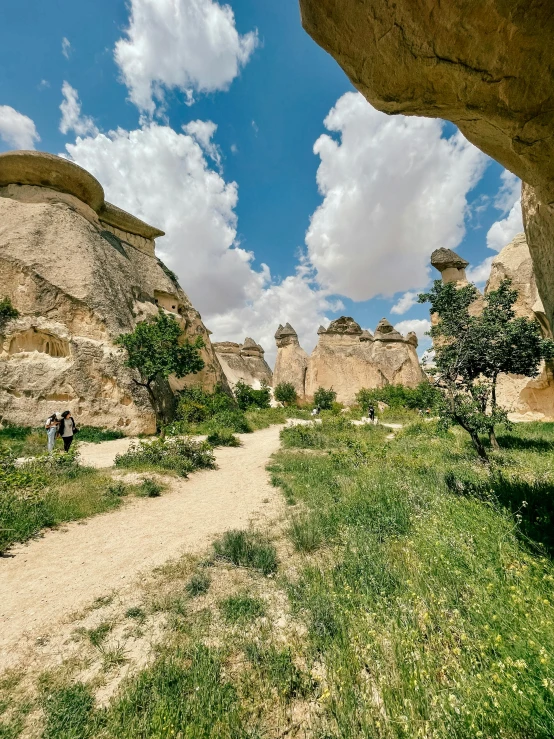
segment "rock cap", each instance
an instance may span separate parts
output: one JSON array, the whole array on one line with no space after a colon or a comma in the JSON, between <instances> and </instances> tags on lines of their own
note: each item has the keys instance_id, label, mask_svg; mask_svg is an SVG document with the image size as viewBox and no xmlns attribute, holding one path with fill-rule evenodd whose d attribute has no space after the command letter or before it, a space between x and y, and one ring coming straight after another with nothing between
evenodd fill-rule
<instances>
[{"instance_id":1,"label":"rock cap","mask_svg":"<svg viewBox=\"0 0 554 739\"><path fill-rule=\"evenodd\" d=\"M366 329L363 329L361 333L359 338L360 342L369 342L374 341L374 337L371 333L371 332Z\"/></svg>"},{"instance_id":2,"label":"rock cap","mask_svg":"<svg viewBox=\"0 0 554 739\"><path fill-rule=\"evenodd\" d=\"M469 264L469 262L461 257L455 252L453 250L442 247L433 251L431 258L431 264L440 272L441 272L448 268L465 269Z\"/></svg>"},{"instance_id":3,"label":"rock cap","mask_svg":"<svg viewBox=\"0 0 554 739\"><path fill-rule=\"evenodd\" d=\"M402 336L386 318L382 318L377 326L374 337L374 340L389 341L402 341L404 340Z\"/></svg>"},{"instance_id":4,"label":"rock cap","mask_svg":"<svg viewBox=\"0 0 554 739\"><path fill-rule=\"evenodd\" d=\"M351 317L341 316L341 317L331 322L325 333L330 334L341 334L360 335L362 334L362 330L359 324Z\"/></svg>"}]
</instances>

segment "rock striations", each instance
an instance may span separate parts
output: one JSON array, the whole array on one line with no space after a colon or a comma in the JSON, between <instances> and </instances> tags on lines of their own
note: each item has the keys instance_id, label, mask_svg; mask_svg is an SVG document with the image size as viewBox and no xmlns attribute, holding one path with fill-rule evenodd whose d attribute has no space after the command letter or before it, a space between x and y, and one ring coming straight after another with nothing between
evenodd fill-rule
<instances>
[{"instance_id":1,"label":"rock striations","mask_svg":"<svg viewBox=\"0 0 554 739\"><path fill-rule=\"evenodd\" d=\"M257 389L263 384L272 385L272 372L264 357L264 349L252 339L247 337L242 345L234 342L220 342L212 344L229 385L233 388L239 380Z\"/></svg>"},{"instance_id":2,"label":"rock striations","mask_svg":"<svg viewBox=\"0 0 554 739\"><path fill-rule=\"evenodd\" d=\"M293 383L300 397L311 398L319 387L332 388L337 392L337 401L347 404L352 404L358 391L362 388L376 388L391 384L403 384L412 388L424 379L417 355L417 337L412 332L405 338L385 319L380 320L374 335L360 327L351 317L342 317L330 323L327 329L320 327L318 331L319 341L310 357L300 348L297 335L288 323L284 328L280 326L276 334L278 350L274 379L275 384L285 380Z\"/></svg>"},{"instance_id":3,"label":"rock striations","mask_svg":"<svg viewBox=\"0 0 554 739\"><path fill-rule=\"evenodd\" d=\"M492 290L497 289L503 279L508 278L512 281L512 285L518 292L518 298L514 308L516 316L534 318L539 322L544 336L551 337L552 333L539 295L533 270L533 266L525 235L521 233L499 252L492 262L490 276L485 288L485 295ZM501 375L498 380L497 395L499 404L509 412L513 420L554 420L554 378L551 365L543 363L539 376L535 378L531 378L514 375ZM441 272L443 282L455 282L460 285L467 284L465 273L459 275L459 280L451 279L452 275L445 270ZM482 308L483 302L480 296L470 308L470 313L476 315ZM440 264L436 264L435 251L432 256L432 264L440 270Z\"/></svg>"},{"instance_id":4,"label":"rock striations","mask_svg":"<svg viewBox=\"0 0 554 739\"><path fill-rule=\"evenodd\" d=\"M164 233L105 201L101 184L86 171L64 158L37 152L10 152L0 155L0 297L9 296L21 317L6 325L0 338L0 418L21 424L38 425L52 412L70 408L80 423L120 429L129 434L154 431L155 419L146 394L132 382L130 370L123 366L124 355L112 342L119 334L132 330L138 321L155 314L160 307L176 316L188 337L203 336L205 370L171 385L175 389L190 381L211 388L226 381L201 318L171 273L156 256L154 238Z\"/></svg>"},{"instance_id":5,"label":"rock striations","mask_svg":"<svg viewBox=\"0 0 554 739\"><path fill-rule=\"evenodd\" d=\"M311 36L338 61L353 83L374 107L386 113L435 117L452 121L470 141L523 180L522 207L525 227L539 290L550 322L554 315L554 116L552 101L554 92L554 56L552 49L554 18L551 0L443 0L439 3L425 0L300 0L303 25Z\"/></svg>"}]
</instances>

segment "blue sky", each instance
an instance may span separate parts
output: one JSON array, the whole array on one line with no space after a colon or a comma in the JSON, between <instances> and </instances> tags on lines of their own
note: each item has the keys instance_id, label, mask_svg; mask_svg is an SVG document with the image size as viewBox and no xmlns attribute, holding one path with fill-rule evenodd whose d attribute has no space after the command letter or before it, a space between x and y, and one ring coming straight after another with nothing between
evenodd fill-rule
<instances>
[{"instance_id":1,"label":"blue sky","mask_svg":"<svg viewBox=\"0 0 554 739\"><path fill-rule=\"evenodd\" d=\"M378 115L355 91L341 69L301 28L297 0L268 3L257 0L232 0L232 12L213 0L81 0L21 1L4 7L0 39L0 150L22 147L35 126L34 148L69 155L100 178L109 199L167 230L168 236L158 243L163 256L178 272L181 282L218 340L240 340L249 333L272 353L272 335L279 322L292 321L309 350L315 340L318 322L346 313L371 330L382 316L424 332L427 307L414 305L402 314L397 304L403 295L425 287L428 256L436 246L453 246L475 266L495 255L487 245L499 248L521 229L516 180L459 138L453 125ZM73 96L60 132L63 82L66 98ZM113 56L119 41L127 56Z\"/></svg>"}]
</instances>

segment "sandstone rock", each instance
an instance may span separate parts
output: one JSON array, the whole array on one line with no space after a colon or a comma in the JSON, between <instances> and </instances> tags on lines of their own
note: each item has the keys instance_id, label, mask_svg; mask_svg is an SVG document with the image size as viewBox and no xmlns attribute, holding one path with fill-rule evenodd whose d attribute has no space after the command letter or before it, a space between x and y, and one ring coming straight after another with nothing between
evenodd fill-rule
<instances>
[{"instance_id":1,"label":"sandstone rock","mask_svg":"<svg viewBox=\"0 0 554 739\"><path fill-rule=\"evenodd\" d=\"M288 322L285 326L279 325L275 337L278 350L273 375L273 387L284 382L291 383L294 387L299 397L303 398L305 394L306 375L308 363L308 355L300 345L297 334Z\"/></svg>"},{"instance_id":2,"label":"sandstone rock","mask_svg":"<svg viewBox=\"0 0 554 739\"><path fill-rule=\"evenodd\" d=\"M305 396L311 398L319 386L329 389L333 388L337 393L337 401L347 404L354 403L357 392L363 388L376 388L391 384L403 384L413 388L424 379L413 340L408 341L385 319L381 320L373 336L367 331L363 332L361 328L351 317L342 317L331 323L327 330L319 331L319 342L309 358L305 386Z\"/></svg>"},{"instance_id":3,"label":"sandstone rock","mask_svg":"<svg viewBox=\"0 0 554 739\"><path fill-rule=\"evenodd\" d=\"M452 250L444 248L434 250L431 256L431 265L440 272L443 283L454 282L463 282L467 281L465 272L465 268L469 265L469 262L461 257Z\"/></svg>"},{"instance_id":4,"label":"sandstone rock","mask_svg":"<svg viewBox=\"0 0 554 739\"><path fill-rule=\"evenodd\" d=\"M53 412L70 408L81 424L118 428L129 434L154 431L155 418L145 392L132 383L132 372L123 366L124 353L113 345L114 337L132 330L138 321L157 313L159 306L176 316L188 337L202 336L206 346L202 353L206 366L201 373L169 382L173 390L194 383L209 389L226 382L203 322L172 274L155 256L154 236L164 233L104 201L102 187L90 174L68 160L37 152L9 152L0 156L0 296L8 296L22 315L7 325L0 340L0 417L20 424L39 425ZM170 393L167 383L159 392Z\"/></svg>"},{"instance_id":5,"label":"sandstone rock","mask_svg":"<svg viewBox=\"0 0 554 739\"><path fill-rule=\"evenodd\" d=\"M512 286L519 292L514 308L516 316L536 319L540 323L542 332L545 337L551 337L552 333L538 291L534 274L532 260L524 233L517 235L492 261L490 276L485 288L485 295L498 288L503 279L508 278L512 281ZM510 417L519 420L554 420L554 380L552 363L542 363L538 378L531 378L515 375L502 375L498 378L497 397L499 405L509 411ZM470 308L470 314L478 315L483 308L483 300L480 296ZM465 273L459 284L466 284ZM445 277L444 271L441 278L446 282Z\"/></svg>"},{"instance_id":6,"label":"sandstone rock","mask_svg":"<svg viewBox=\"0 0 554 739\"><path fill-rule=\"evenodd\" d=\"M436 117L454 122L470 141L524 180L522 203L524 222L538 286L549 322L553 323L554 307L554 113L551 102L554 91L554 55L552 51L554 20L551 0L538 0L532 3L521 0L443 0L439 5L431 0L300 0L303 25L310 35L338 61L353 83L374 107L387 113Z\"/></svg>"},{"instance_id":7,"label":"sandstone rock","mask_svg":"<svg viewBox=\"0 0 554 739\"><path fill-rule=\"evenodd\" d=\"M228 383L233 387L240 381L257 389L264 383L268 385L272 384L272 372L265 360L263 348L252 339L247 337L242 345L231 342L224 342L214 343L213 346Z\"/></svg>"}]
</instances>

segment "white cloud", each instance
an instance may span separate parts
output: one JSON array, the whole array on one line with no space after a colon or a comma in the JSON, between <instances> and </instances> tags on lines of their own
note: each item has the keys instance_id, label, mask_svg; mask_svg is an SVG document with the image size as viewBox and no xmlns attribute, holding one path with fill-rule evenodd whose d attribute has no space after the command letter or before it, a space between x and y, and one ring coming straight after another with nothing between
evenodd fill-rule
<instances>
[{"instance_id":1,"label":"white cloud","mask_svg":"<svg viewBox=\"0 0 554 739\"><path fill-rule=\"evenodd\" d=\"M485 284L490 275L492 261L494 257L488 257L479 264L466 270L466 276L468 281L478 284Z\"/></svg>"},{"instance_id":2,"label":"white cloud","mask_svg":"<svg viewBox=\"0 0 554 739\"><path fill-rule=\"evenodd\" d=\"M70 41L65 37L63 37L62 42L62 53L65 58L68 59L72 50Z\"/></svg>"},{"instance_id":3,"label":"white cloud","mask_svg":"<svg viewBox=\"0 0 554 739\"><path fill-rule=\"evenodd\" d=\"M37 131L33 120L9 106L4 105L0 107L0 139L9 146L15 149L20 149L33 150L36 142L41 141Z\"/></svg>"},{"instance_id":4,"label":"white cloud","mask_svg":"<svg viewBox=\"0 0 554 739\"><path fill-rule=\"evenodd\" d=\"M130 94L130 100L142 111L153 116L156 106L155 100L163 102L164 89L178 89L186 94L188 102L192 102L195 92L203 93L227 89L249 59L258 43L257 31L240 36L236 29L234 15L230 5L221 5L214 0L130 0L130 23L125 36L116 43L114 55Z\"/></svg>"},{"instance_id":5,"label":"white cloud","mask_svg":"<svg viewBox=\"0 0 554 739\"><path fill-rule=\"evenodd\" d=\"M431 329L431 322L427 319L408 319L395 324L395 329L405 336L410 332L415 332L418 338L419 344L418 350L420 354L431 345L431 339L425 334Z\"/></svg>"},{"instance_id":6,"label":"white cloud","mask_svg":"<svg viewBox=\"0 0 554 739\"><path fill-rule=\"evenodd\" d=\"M67 134L70 130L79 136L92 135L98 134L98 129L91 118L86 116L81 116L81 104L79 100L78 93L67 81L63 81L62 92L64 99L60 105L60 109L62 114L59 129L62 134Z\"/></svg>"},{"instance_id":7,"label":"white cloud","mask_svg":"<svg viewBox=\"0 0 554 739\"><path fill-rule=\"evenodd\" d=\"M413 307L418 301L418 291L408 291L402 295L398 301L393 305L391 309L391 313L401 315L405 313Z\"/></svg>"},{"instance_id":8,"label":"white cloud","mask_svg":"<svg viewBox=\"0 0 554 739\"><path fill-rule=\"evenodd\" d=\"M515 235L523 231L523 225L521 207L521 181L508 170L504 170L501 175L502 184L495 198L494 206L506 216L493 224L487 234L487 247L498 252L511 241Z\"/></svg>"},{"instance_id":9,"label":"white cloud","mask_svg":"<svg viewBox=\"0 0 554 739\"><path fill-rule=\"evenodd\" d=\"M313 285L313 274L303 259L295 274L278 283L272 281L268 267L263 264L258 272L252 266L253 254L241 248L236 241L236 206L239 194L236 183L226 182L220 173L210 169L204 151L214 144L210 136L203 138L203 134L215 131L215 126L208 121L203 128L195 121L194 134L177 132L169 127L151 123L132 131L120 130L79 139L66 147L72 159L96 176L104 187L108 200L166 231L166 236L157 240L157 250L160 256L178 275L182 285L210 329L214 331L213 340L242 340L249 334L264 346L270 360L274 357L274 333L279 323L292 322L303 340L315 342L317 325L325 320L325 312L337 307L328 301L326 294ZM198 143L201 130L203 144Z\"/></svg>"},{"instance_id":10,"label":"white cloud","mask_svg":"<svg viewBox=\"0 0 554 739\"><path fill-rule=\"evenodd\" d=\"M220 167L221 162L221 154L219 148L212 140L217 129L217 125L210 121L195 120L190 122L182 127L183 131L194 138L210 158Z\"/></svg>"},{"instance_id":11,"label":"white cloud","mask_svg":"<svg viewBox=\"0 0 554 739\"><path fill-rule=\"evenodd\" d=\"M356 300L366 300L378 295L390 296L397 292L411 290L427 283L430 253L437 247L457 248L465 232L466 195L479 179L487 163L487 158L458 132L447 139L442 137L443 124L435 119L389 116L374 110L359 93L348 93L340 98L325 120L326 129L339 135L339 141L327 134L320 136L313 149L321 158L316 181L324 200L312 217L306 240L310 260L318 272L318 280L324 288Z\"/></svg>"}]
</instances>

